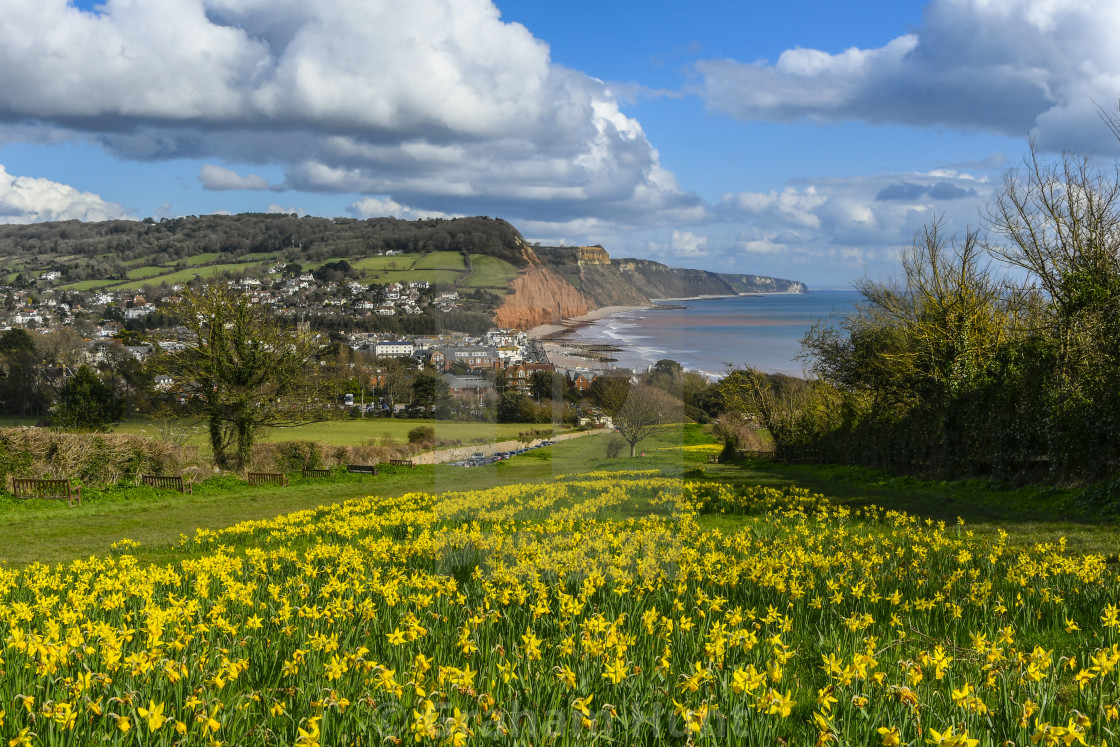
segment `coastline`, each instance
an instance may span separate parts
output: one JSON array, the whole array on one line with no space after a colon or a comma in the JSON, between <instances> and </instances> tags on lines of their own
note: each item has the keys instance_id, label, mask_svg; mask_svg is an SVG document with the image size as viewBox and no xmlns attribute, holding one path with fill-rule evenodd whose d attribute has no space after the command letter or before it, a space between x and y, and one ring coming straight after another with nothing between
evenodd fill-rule
<instances>
[{"instance_id":1,"label":"coastline","mask_svg":"<svg viewBox=\"0 0 1120 747\"><path fill-rule=\"evenodd\" d=\"M612 306L602 307L574 317L564 319L559 323L539 325L527 331L528 338L540 340L553 339L586 323L622 313L644 309L655 308L655 305L641 305L637 306Z\"/></svg>"},{"instance_id":2,"label":"coastline","mask_svg":"<svg viewBox=\"0 0 1120 747\"><path fill-rule=\"evenodd\" d=\"M821 293L768 292L682 298L660 298L646 305L605 307L558 323L538 326L528 332L550 361L560 369L605 370L626 368L643 371L657 359L670 358L681 363L684 369L715 377L730 364L750 363L763 370L796 376L804 372L799 359L799 341L807 329L839 308L846 309L858 299L850 290ZM667 315L651 313L680 309ZM702 303L708 300L720 301L716 304Z\"/></svg>"}]
</instances>

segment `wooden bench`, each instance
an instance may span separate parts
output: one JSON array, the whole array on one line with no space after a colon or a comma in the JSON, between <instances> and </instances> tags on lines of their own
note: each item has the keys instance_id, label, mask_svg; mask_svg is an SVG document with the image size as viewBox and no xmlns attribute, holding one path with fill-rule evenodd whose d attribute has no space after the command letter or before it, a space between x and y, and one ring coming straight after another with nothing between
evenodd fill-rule
<instances>
[{"instance_id":1,"label":"wooden bench","mask_svg":"<svg viewBox=\"0 0 1120 747\"><path fill-rule=\"evenodd\" d=\"M65 479L45 479L13 478L13 490L16 498L26 499L30 498L60 500L66 500L71 508L75 499L81 506L81 487L71 487L69 480Z\"/></svg>"},{"instance_id":2,"label":"wooden bench","mask_svg":"<svg viewBox=\"0 0 1120 747\"><path fill-rule=\"evenodd\" d=\"M328 478L332 475L330 469L312 469L304 468L301 475L305 478Z\"/></svg>"},{"instance_id":3,"label":"wooden bench","mask_svg":"<svg viewBox=\"0 0 1120 747\"><path fill-rule=\"evenodd\" d=\"M290 484L287 475L283 473L261 472L248 472L247 478L250 485L274 485L286 487Z\"/></svg>"},{"instance_id":4,"label":"wooden bench","mask_svg":"<svg viewBox=\"0 0 1120 747\"><path fill-rule=\"evenodd\" d=\"M348 473L353 473L373 475L377 475L378 471L377 467L372 465L352 465L348 464L346 468Z\"/></svg>"},{"instance_id":5,"label":"wooden bench","mask_svg":"<svg viewBox=\"0 0 1120 747\"><path fill-rule=\"evenodd\" d=\"M389 459L389 465L395 467L404 467L413 468L414 464L412 460L396 459Z\"/></svg>"},{"instance_id":6,"label":"wooden bench","mask_svg":"<svg viewBox=\"0 0 1120 747\"><path fill-rule=\"evenodd\" d=\"M141 484L158 489L172 489L184 494L193 494L193 490L192 485L181 476L147 475L140 475Z\"/></svg>"}]
</instances>

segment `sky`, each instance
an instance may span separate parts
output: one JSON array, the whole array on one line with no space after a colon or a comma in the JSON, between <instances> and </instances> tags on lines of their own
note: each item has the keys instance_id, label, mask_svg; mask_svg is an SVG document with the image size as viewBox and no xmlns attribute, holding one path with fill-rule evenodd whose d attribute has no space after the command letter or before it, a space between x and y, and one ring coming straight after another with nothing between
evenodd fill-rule
<instances>
[{"instance_id":1,"label":"sky","mask_svg":"<svg viewBox=\"0 0 1120 747\"><path fill-rule=\"evenodd\" d=\"M1120 48L1111 37L1120 24L1120 3L1091 0L789 0L785 2L522 0L147 0L5 0L0 34L0 224L272 211L331 217L490 215L510 220L530 242L603 245L613 257L647 257L675 266L778 276L832 289L896 273L899 255L923 225L939 219L951 233L979 226L984 207L1033 140L1045 154L1075 150L1114 160L1120 148L1100 118L1120 99Z\"/></svg>"}]
</instances>

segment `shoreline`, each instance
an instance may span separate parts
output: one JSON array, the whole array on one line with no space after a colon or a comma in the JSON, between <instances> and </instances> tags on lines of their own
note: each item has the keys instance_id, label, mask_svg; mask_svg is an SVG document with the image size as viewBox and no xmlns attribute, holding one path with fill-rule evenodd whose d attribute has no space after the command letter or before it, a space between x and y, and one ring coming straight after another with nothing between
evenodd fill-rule
<instances>
[{"instance_id":1,"label":"shoreline","mask_svg":"<svg viewBox=\"0 0 1120 747\"><path fill-rule=\"evenodd\" d=\"M544 340L555 339L585 324L619 314L637 310L657 308L652 305L640 305L638 306L612 306L602 307L574 317L565 318L558 323L540 325L532 328L526 332L529 339Z\"/></svg>"},{"instance_id":2,"label":"shoreline","mask_svg":"<svg viewBox=\"0 0 1120 747\"><path fill-rule=\"evenodd\" d=\"M687 297L670 297L651 299L648 305L609 306L602 307L574 317L566 317L558 323L542 324L527 330L528 339L544 339L573 329L583 324L630 311L661 308L662 302L678 302L712 300L742 297L798 295L805 295L808 291L797 293L791 293L787 291L761 291L730 294L710 294Z\"/></svg>"},{"instance_id":3,"label":"shoreline","mask_svg":"<svg viewBox=\"0 0 1120 747\"><path fill-rule=\"evenodd\" d=\"M656 358L666 357L661 349L674 343L647 337L638 342L629 338L627 320L647 319L654 329L673 326L673 320L656 321L655 315L641 314L627 316L627 312L696 308L701 318L719 317L719 310L698 302L753 296L775 298L790 296L806 301L781 302L776 306L798 308L804 305L817 311L814 305L806 298L809 293L769 292L726 294L654 299L647 305L611 306L601 308L551 324L540 325L528 331L528 336L541 346L542 351L556 368L600 371L618 368L632 368L637 371L645 370ZM680 361L686 370L697 372L709 378L717 378L727 363L718 352L702 351L700 358L689 360L689 337L686 333L675 344L686 358ZM789 363L776 359L757 362L761 370L783 373L794 376L803 374L804 366L796 366L796 345ZM766 317L769 304L760 300L761 306L748 302L753 311L745 313L752 317ZM591 331L600 327L596 322L621 315L621 322L608 322L608 330L602 333ZM769 355L770 335L764 331L758 338L764 342L763 358ZM827 304L831 299L826 293L815 305ZM780 326L796 323L791 319L783 321ZM764 320L759 329L769 326ZM759 358L758 354L752 353L750 357ZM722 361L722 366L711 361ZM611 331L617 325L619 330Z\"/></svg>"}]
</instances>

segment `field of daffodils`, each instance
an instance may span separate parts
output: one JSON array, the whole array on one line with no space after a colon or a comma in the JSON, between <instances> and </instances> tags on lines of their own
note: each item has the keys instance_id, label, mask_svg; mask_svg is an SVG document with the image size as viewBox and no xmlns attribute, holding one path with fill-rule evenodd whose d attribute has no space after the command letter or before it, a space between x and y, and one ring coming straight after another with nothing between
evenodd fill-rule
<instances>
[{"instance_id":1,"label":"field of daffodils","mask_svg":"<svg viewBox=\"0 0 1120 747\"><path fill-rule=\"evenodd\" d=\"M1061 543L1013 548L1004 537L976 537L962 524L948 526L877 508L851 510L799 489L744 488L672 478L650 471L592 473L474 492L374 497L182 538L174 564L140 565L122 541L112 555L55 567L0 568L0 745L467 745L484 744L939 745L1119 745L1120 689L1120 582L1105 557L1071 555Z\"/></svg>"}]
</instances>

